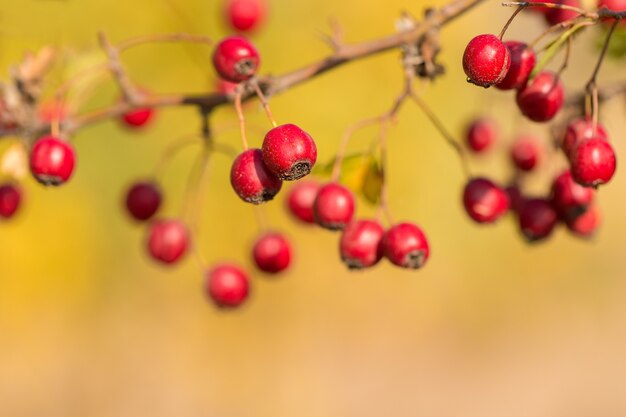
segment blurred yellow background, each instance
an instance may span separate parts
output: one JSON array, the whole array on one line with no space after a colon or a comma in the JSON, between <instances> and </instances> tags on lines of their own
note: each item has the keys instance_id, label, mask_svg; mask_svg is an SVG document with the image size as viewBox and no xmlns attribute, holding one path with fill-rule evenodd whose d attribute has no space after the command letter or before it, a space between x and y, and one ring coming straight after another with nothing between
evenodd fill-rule
<instances>
[{"instance_id":1,"label":"blurred yellow background","mask_svg":"<svg viewBox=\"0 0 626 417\"><path fill-rule=\"evenodd\" d=\"M0 224L0 416L126 417L135 416L299 417L452 416L614 417L626 415L626 268L623 249L626 175L621 172L599 194L605 224L593 242L577 241L561 229L546 243L530 247L521 241L511 218L494 227L478 227L469 221L459 202L464 179L456 157L417 108L408 104L390 134L390 199L396 217L423 225L431 241L432 257L423 271L403 271L382 263L375 270L349 274L337 258L337 235L296 225L284 214L282 197L265 208L274 226L289 233L296 245L297 261L289 273L274 280L255 273L251 301L241 310L223 313L210 306L202 291L203 276L190 256L182 265L168 270L152 263L143 252L144 229L130 222L121 208L122 193L131 181L148 175L166 144L198 129L197 114L190 108L165 109L144 133L129 132L114 121L83 129L74 140L79 154L77 174L67 186L45 190L28 178L24 208L16 220ZM49 44L66 48L67 64L96 50L96 30L103 29L114 42L142 34L186 31L216 38L225 34L217 0L138 0L131 2L56 0L0 0L0 68L4 77L25 52ZM317 140L321 161L331 160L344 128L357 121L386 111L402 86L398 53L387 53L334 71L271 100L277 121L298 123ZM420 15L425 6L443 5L445 1L271 0L270 20L254 39L263 57L263 73L280 73L322 57L329 49L318 38L332 16L343 24L348 42L390 34L402 9ZM545 128L521 120L511 95L467 85L459 62L465 44L474 34L499 31L511 11L490 0L444 30L442 58L448 75L424 90L424 96L450 129L460 136L464 124L481 110L499 119L509 141L516 130L545 134ZM217 157L203 210L199 246L210 261L234 260L250 266L249 247L257 231L253 210L240 202L229 187L227 159ZM208 47L199 45L148 45L123 56L133 78L155 92L204 92L215 84ZM176 214L197 148L180 154L165 176L166 214ZM581 88L593 67L595 29L577 39L566 81L570 91ZM614 100L601 113L620 158L624 158L624 100ZM533 39L543 26L531 16L522 16L510 29L510 38ZM472 171L506 179L505 156L472 163ZM268 128L261 108L255 103L247 108L252 144L260 145L258 130ZM621 79L624 61L606 63L599 84ZM105 83L91 101L91 106L116 98L115 86ZM215 128L232 126L236 118L232 109L222 109L214 118ZM228 128L216 140L239 147L238 131ZM351 149L366 147L374 129L357 135ZM531 181L537 190L545 190L550 178L539 175ZM374 211L362 205L360 214L371 215Z\"/></svg>"}]
</instances>

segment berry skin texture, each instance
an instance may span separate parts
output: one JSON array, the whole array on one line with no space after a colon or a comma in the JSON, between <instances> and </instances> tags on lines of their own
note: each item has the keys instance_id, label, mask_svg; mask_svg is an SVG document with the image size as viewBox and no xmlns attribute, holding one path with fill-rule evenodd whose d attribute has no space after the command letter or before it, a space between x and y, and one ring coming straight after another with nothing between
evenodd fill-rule
<instances>
[{"instance_id":1,"label":"berry skin texture","mask_svg":"<svg viewBox=\"0 0 626 417\"><path fill-rule=\"evenodd\" d=\"M189 234L187 228L182 222L172 219L159 219L150 224L148 233L148 251L152 258L164 264L172 264L181 260L186 253L189 243Z\"/></svg>"},{"instance_id":2,"label":"berry skin texture","mask_svg":"<svg viewBox=\"0 0 626 417\"><path fill-rule=\"evenodd\" d=\"M533 49L528 47L528 45L522 42L516 41L508 41L503 44L508 48L511 58L511 65L505 77L500 83L496 84L496 88L503 90L507 90L518 89L526 85L529 77L536 63L536 55Z\"/></svg>"},{"instance_id":3,"label":"berry skin texture","mask_svg":"<svg viewBox=\"0 0 626 417\"><path fill-rule=\"evenodd\" d=\"M555 8L544 8L544 17L548 25L552 26L574 18L578 16L577 12L570 10L566 10ZM559 0L557 1L552 1L552 3L560 4L579 8L581 7L580 0Z\"/></svg>"},{"instance_id":4,"label":"berry skin texture","mask_svg":"<svg viewBox=\"0 0 626 417\"><path fill-rule=\"evenodd\" d=\"M342 230L352 220L355 210L355 200L351 191L345 187L337 183L328 183L320 187L313 206L314 219L318 225L330 230Z\"/></svg>"},{"instance_id":5,"label":"berry skin texture","mask_svg":"<svg viewBox=\"0 0 626 417\"><path fill-rule=\"evenodd\" d=\"M267 273L276 274L285 270L289 267L292 256L292 252L290 243L282 234L276 233L266 233L259 238L254 245L253 250L253 258L255 263L259 270Z\"/></svg>"},{"instance_id":6,"label":"berry skin texture","mask_svg":"<svg viewBox=\"0 0 626 417\"><path fill-rule=\"evenodd\" d=\"M236 158L231 169L231 184L237 195L244 201L254 204L260 204L272 200L276 194L281 190L282 182L264 163L261 149L253 148L245 151Z\"/></svg>"},{"instance_id":7,"label":"berry skin texture","mask_svg":"<svg viewBox=\"0 0 626 417\"><path fill-rule=\"evenodd\" d=\"M130 187L126 194L125 205L128 212L135 220L141 221L145 221L153 217L160 207L162 199L161 193L159 188L154 182L137 182Z\"/></svg>"},{"instance_id":8,"label":"berry skin texture","mask_svg":"<svg viewBox=\"0 0 626 417\"><path fill-rule=\"evenodd\" d=\"M563 105L564 99L564 90L562 82L555 73L548 71L543 71L536 76L533 80L517 92L516 100L519 108L526 117L536 122L545 122L550 120L555 117Z\"/></svg>"},{"instance_id":9,"label":"berry skin texture","mask_svg":"<svg viewBox=\"0 0 626 417\"><path fill-rule=\"evenodd\" d=\"M22 198L22 192L19 186L15 184L7 183L0 186L0 216L7 219L12 217L19 209Z\"/></svg>"},{"instance_id":10,"label":"berry skin texture","mask_svg":"<svg viewBox=\"0 0 626 417\"><path fill-rule=\"evenodd\" d=\"M417 226L411 223L400 223L392 227L386 231L383 237L382 244L384 256L394 265L410 269L419 269L425 264L429 257L430 252L428 242L426 237L422 230Z\"/></svg>"},{"instance_id":11,"label":"berry skin texture","mask_svg":"<svg viewBox=\"0 0 626 417\"><path fill-rule=\"evenodd\" d=\"M523 206L519 214L519 226L522 234L528 242L534 242L546 239L550 236L558 222L558 216L552 205L547 199L528 199Z\"/></svg>"},{"instance_id":12,"label":"berry skin texture","mask_svg":"<svg viewBox=\"0 0 626 417\"><path fill-rule=\"evenodd\" d=\"M569 231L579 237L588 239L593 237L601 224L601 215L598 207L594 205L590 207L583 213L567 221L566 225Z\"/></svg>"},{"instance_id":13,"label":"berry skin texture","mask_svg":"<svg viewBox=\"0 0 626 417\"><path fill-rule=\"evenodd\" d=\"M315 143L310 135L296 125L290 124L286 124L275 127L266 134L262 145L263 159L266 164L280 179L291 181L300 179L310 173L317 159L317 151Z\"/></svg>"},{"instance_id":14,"label":"berry skin texture","mask_svg":"<svg viewBox=\"0 0 626 417\"><path fill-rule=\"evenodd\" d=\"M311 181L300 181L293 186L290 191L287 200L287 208L294 217L304 223L310 224L314 224L315 220L313 210L313 205L321 186L317 182Z\"/></svg>"},{"instance_id":15,"label":"berry skin texture","mask_svg":"<svg viewBox=\"0 0 626 417\"><path fill-rule=\"evenodd\" d=\"M244 32L252 31L257 28L262 21L263 21L266 14L266 4L264 0L228 0L225 2L224 13L227 21L231 28L237 31Z\"/></svg>"},{"instance_id":16,"label":"berry skin texture","mask_svg":"<svg viewBox=\"0 0 626 417\"><path fill-rule=\"evenodd\" d=\"M123 114L121 119L125 125L131 128L140 128L148 124L152 119L154 115L154 109L150 108L139 108Z\"/></svg>"},{"instance_id":17,"label":"berry skin texture","mask_svg":"<svg viewBox=\"0 0 626 417\"><path fill-rule=\"evenodd\" d=\"M256 74L260 63L260 57L258 52L249 40L241 36L230 36L221 40L216 47L213 54L213 64L220 77L227 81L238 83L249 79Z\"/></svg>"},{"instance_id":18,"label":"berry skin texture","mask_svg":"<svg viewBox=\"0 0 626 417\"><path fill-rule=\"evenodd\" d=\"M467 130L466 139L468 148L475 153L482 153L489 149L498 139L500 132L498 124L493 120L485 118L480 118L470 124Z\"/></svg>"},{"instance_id":19,"label":"berry skin texture","mask_svg":"<svg viewBox=\"0 0 626 417\"><path fill-rule=\"evenodd\" d=\"M62 184L69 180L73 173L76 159L74 148L66 141L52 136L44 136L36 141L30 153L30 168L33 175L37 181L46 186L57 186Z\"/></svg>"},{"instance_id":20,"label":"berry skin texture","mask_svg":"<svg viewBox=\"0 0 626 417\"><path fill-rule=\"evenodd\" d=\"M217 307L226 308L234 308L240 306L247 298L249 294L249 278L246 272L241 268L233 264L219 264L206 273L206 290L209 297Z\"/></svg>"},{"instance_id":21,"label":"berry skin texture","mask_svg":"<svg viewBox=\"0 0 626 417\"><path fill-rule=\"evenodd\" d=\"M517 139L511 150L511 159L513 163L519 170L527 172L532 171L540 162L543 156L542 148L534 137L530 136L524 136Z\"/></svg>"},{"instance_id":22,"label":"berry skin texture","mask_svg":"<svg viewBox=\"0 0 626 417\"><path fill-rule=\"evenodd\" d=\"M468 182L464 190L463 197L463 203L466 211L473 220L478 223L494 223L509 211L510 203L509 198L506 192L501 188L488 179L482 178L474 178Z\"/></svg>"},{"instance_id":23,"label":"berry skin texture","mask_svg":"<svg viewBox=\"0 0 626 417\"><path fill-rule=\"evenodd\" d=\"M347 265L349 269L362 269L374 266L379 262L383 255L382 239L385 232L380 223L374 220L357 220L350 223L344 230L341 237L339 247L342 261Z\"/></svg>"},{"instance_id":24,"label":"berry skin texture","mask_svg":"<svg viewBox=\"0 0 626 417\"><path fill-rule=\"evenodd\" d=\"M593 123L590 117L584 117L575 119L568 123L561 147L565 155L568 159L571 158L576 147L585 140L595 137L604 140L608 140L608 135L604 127L598 123L596 127L595 136L594 133Z\"/></svg>"},{"instance_id":25,"label":"berry skin texture","mask_svg":"<svg viewBox=\"0 0 626 417\"><path fill-rule=\"evenodd\" d=\"M500 83L505 77L511 64L511 59L510 52L498 37L491 34L483 34L475 37L470 41L465 50L463 57L463 67L469 82L479 86L486 87Z\"/></svg>"},{"instance_id":26,"label":"berry skin texture","mask_svg":"<svg viewBox=\"0 0 626 417\"><path fill-rule=\"evenodd\" d=\"M594 200L595 192L593 188L585 187L579 184L574 181L570 170L566 170L554 179L551 190L551 198L552 204L562 220L567 221L575 218L579 216L587 210Z\"/></svg>"},{"instance_id":27,"label":"berry skin texture","mask_svg":"<svg viewBox=\"0 0 626 417\"><path fill-rule=\"evenodd\" d=\"M583 186L594 187L608 183L612 178L616 169L616 158L614 150L608 141L596 138L594 138L581 142L574 151L570 161L571 165L572 175L575 181Z\"/></svg>"}]
</instances>

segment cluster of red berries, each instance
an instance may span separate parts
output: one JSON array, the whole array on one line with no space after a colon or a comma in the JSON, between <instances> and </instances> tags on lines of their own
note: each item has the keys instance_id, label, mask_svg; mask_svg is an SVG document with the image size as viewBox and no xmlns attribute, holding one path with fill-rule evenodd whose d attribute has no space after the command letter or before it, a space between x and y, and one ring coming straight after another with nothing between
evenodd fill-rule
<instances>
[{"instance_id":1,"label":"cluster of red berries","mask_svg":"<svg viewBox=\"0 0 626 417\"><path fill-rule=\"evenodd\" d=\"M542 15L548 25L552 26L574 18L578 15L574 10L570 10L559 8L537 7L533 7L532 10ZM620 12L626 10L626 0L597 0L597 9L605 8L613 11ZM580 0L553 0L544 2L553 3L559 5L563 5L578 8L582 8L582 4ZM540 0L528 0L532 3L540 2Z\"/></svg>"}]
</instances>

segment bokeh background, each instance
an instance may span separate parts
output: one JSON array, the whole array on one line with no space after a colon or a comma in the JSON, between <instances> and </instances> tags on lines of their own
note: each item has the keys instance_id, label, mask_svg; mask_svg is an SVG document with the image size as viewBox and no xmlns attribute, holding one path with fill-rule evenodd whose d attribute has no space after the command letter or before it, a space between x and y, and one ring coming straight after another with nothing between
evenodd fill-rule
<instances>
[{"instance_id":1,"label":"bokeh background","mask_svg":"<svg viewBox=\"0 0 626 417\"><path fill-rule=\"evenodd\" d=\"M604 227L592 242L574 239L561 228L547 243L531 246L522 243L512 218L494 227L477 227L464 214L459 200L464 179L456 157L417 108L408 104L390 134L390 198L395 217L422 224L431 240L432 258L422 271L402 271L383 263L373 271L349 274L337 258L337 235L296 225L285 214L281 197L264 210L275 228L286 231L296 244L297 261L288 274L274 279L255 273L251 301L239 311L223 313L208 304L202 290L203 275L191 258L170 270L151 263L144 251L144 229L130 221L121 209L122 193L131 181L148 175L166 145L182 135L197 132L199 120L191 109L161 110L152 126L138 134L113 121L84 129L73 139L79 154L78 174L67 186L47 190L26 179L26 201L18 218L0 225L0 415L9 417L36 416L201 416L234 417L407 416L614 417L626 415L626 268L624 258L626 176L622 172L598 195L604 216ZM4 78L23 53L50 44L63 48L64 64L49 81L50 92L71 70L94 54L98 28L115 41L142 34L186 31L218 38L226 33L217 0L138 0L131 2L56 0L0 0L0 68ZM402 85L398 54L388 53L345 67L272 99L272 109L279 122L297 122L316 138L321 160L331 160L343 130L355 121L385 112ZM271 0L269 21L253 38L263 55L263 72L280 73L323 56L329 51L317 34L328 30L329 16L342 22L349 42L390 34L402 9L420 15L424 7L440 5L446 1ZM473 161L472 172L507 178L506 147L516 132L531 131L548 138L545 128L520 119L511 94L479 89L466 84L459 61L465 44L475 33L498 32L511 11L490 0L444 30L442 39L447 76L422 90L426 99L451 130L460 136L465 123L481 111L499 120L505 132L499 155ZM216 157L198 232L200 249L210 261L233 260L250 266L249 248L258 230L252 208L239 202L228 182L229 159ZM155 92L205 92L215 84L208 47L199 45L148 45L123 56L132 77ZM566 82L570 91L579 91L592 70L599 31L591 30L576 41ZM177 157L164 176L167 215L178 214L189 169L199 149L191 148ZM624 99L608 103L601 113L620 158L624 158ZM220 142L240 146L232 109L221 109L214 120ZM511 28L511 37L532 40L542 27L540 20L524 15ZM247 106L252 144L259 144L267 122L258 104ZM103 83L84 106L94 106L110 101L118 94L111 83ZM602 69L601 84L623 77L624 61L611 61ZM529 181L538 193L545 190L558 162ZM357 135L351 149L364 148L376 134L375 128ZM360 214L371 215L374 211L362 204Z\"/></svg>"}]
</instances>

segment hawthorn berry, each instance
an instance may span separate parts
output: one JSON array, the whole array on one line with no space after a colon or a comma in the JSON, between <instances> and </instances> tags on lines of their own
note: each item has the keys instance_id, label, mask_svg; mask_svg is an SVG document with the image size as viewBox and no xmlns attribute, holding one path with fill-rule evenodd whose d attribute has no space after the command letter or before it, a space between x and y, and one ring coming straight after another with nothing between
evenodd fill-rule
<instances>
[{"instance_id":1,"label":"hawthorn berry","mask_svg":"<svg viewBox=\"0 0 626 417\"><path fill-rule=\"evenodd\" d=\"M557 8L544 8L544 17L547 23L552 26L577 17L579 14L572 10L568 10ZM580 8L581 4L579 0L560 0L556 1L550 1L557 4L575 7Z\"/></svg>"},{"instance_id":2,"label":"hawthorn berry","mask_svg":"<svg viewBox=\"0 0 626 417\"><path fill-rule=\"evenodd\" d=\"M244 201L254 204L260 204L272 200L280 190L283 182L267 167L263 159L261 149L253 148L245 151L236 158L232 166L230 176L231 184L237 195Z\"/></svg>"},{"instance_id":3,"label":"hawthorn berry","mask_svg":"<svg viewBox=\"0 0 626 417\"><path fill-rule=\"evenodd\" d=\"M341 230L351 221L354 214L356 202L351 191L345 187L337 183L332 182L321 186L318 192L313 205L313 211L315 222L319 225L330 230Z\"/></svg>"},{"instance_id":4,"label":"hawthorn berry","mask_svg":"<svg viewBox=\"0 0 626 417\"><path fill-rule=\"evenodd\" d=\"M152 258L164 264L172 264L182 259L186 253L189 243L189 233L186 226L178 220L172 219L159 219L154 221L149 225L148 236L148 251Z\"/></svg>"},{"instance_id":5,"label":"hawthorn berry","mask_svg":"<svg viewBox=\"0 0 626 417\"><path fill-rule=\"evenodd\" d=\"M342 233L339 246L342 261L351 269L361 269L371 267L377 264L383 256L382 247L382 238L385 232L383 228L377 220L357 220L348 224Z\"/></svg>"},{"instance_id":6,"label":"hawthorn berry","mask_svg":"<svg viewBox=\"0 0 626 417\"><path fill-rule=\"evenodd\" d=\"M593 188L585 187L575 182L573 178L570 170L566 170L554 179L551 189L551 198L552 204L561 218L565 220L573 219L586 211L593 201L595 192Z\"/></svg>"},{"instance_id":7,"label":"hawthorn berry","mask_svg":"<svg viewBox=\"0 0 626 417\"><path fill-rule=\"evenodd\" d=\"M150 108L139 108L130 111L122 115L121 119L125 125L131 128L139 128L144 126L149 123L152 119L154 115L154 109Z\"/></svg>"},{"instance_id":8,"label":"hawthorn berry","mask_svg":"<svg viewBox=\"0 0 626 417\"><path fill-rule=\"evenodd\" d=\"M284 271L290 264L292 254L291 246L288 240L282 234L276 233L265 233L255 243L252 251L255 264L261 271L274 274Z\"/></svg>"},{"instance_id":9,"label":"hawthorn berry","mask_svg":"<svg viewBox=\"0 0 626 417\"><path fill-rule=\"evenodd\" d=\"M598 206L593 205L584 212L566 221L566 225L569 231L578 237L587 238L591 238L601 225L601 215Z\"/></svg>"},{"instance_id":10,"label":"hawthorn berry","mask_svg":"<svg viewBox=\"0 0 626 417\"><path fill-rule=\"evenodd\" d=\"M213 54L213 64L220 77L227 81L238 83L249 79L256 74L260 63L260 57L258 52L251 42L244 37L236 35L227 37L221 40L217 45Z\"/></svg>"},{"instance_id":11,"label":"hawthorn berry","mask_svg":"<svg viewBox=\"0 0 626 417\"><path fill-rule=\"evenodd\" d=\"M478 223L494 223L505 214L509 211L510 202L507 193L501 188L486 178L474 178L469 181L465 187L463 195L463 203L466 211L473 220Z\"/></svg>"},{"instance_id":12,"label":"hawthorn berry","mask_svg":"<svg viewBox=\"0 0 626 417\"><path fill-rule=\"evenodd\" d=\"M428 241L424 233L417 225L410 223L400 223L387 230L383 236L381 245L382 245L384 256L393 264L404 268L417 269L422 267L428 259L430 254Z\"/></svg>"},{"instance_id":13,"label":"hawthorn berry","mask_svg":"<svg viewBox=\"0 0 626 417\"><path fill-rule=\"evenodd\" d=\"M570 121L567 125L563 140L561 144L561 148L568 159L572 156L574 150L582 141L595 137L604 140L608 140L608 135L604 127L598 122L594 131L593 122L591 118L587 117L581 117Z\"/></svg>"},{"instance_id":14,"label":"hawthorn berry","mask_svg":"<svg viewBox=\"0 0 626 417\"><path fill-rule=\"evenodd\" d=\"M161 204L162 199L160 190L156 183L152 182L137 182L130 187L127 192L125 201L125 205L129 214L136 220L143 221L150 219L158 210Z\"/></svg>"},{"instance_id":15,"label":"hawthorn berry","mask_svg":"<svg viewBox=\"0 0 626 417\"><path fill-rule=\"evenodd\" d=\"M205 288L208 296L216 306L224 308L232 308L240 306L247 298L249 294L249 279L247 273L237 265L224 263L216 266L207 272Z\"/></svg>"},{"instance_id":16,"label":"hawthorn berry","mask_svg":"<svg viewBox=\"0 0 626 417\"><path fill-rule=\"evenodd\" d=\"M604 7L612 11L619 12L626 11L626 0L598 0L597 4L597 8L600 9Z\"/></svg>"},{"instance_id":17,"label":"hawthorn berry","mask_svg":"<svg viewBox=\"0 0 626 417\"><path fill-rule=\"evenodd\" d=\"M525 201L525 198L520 189L519 184L513 183L505 188L505 191L509 199L509 210L515 213L519 213L519 212Z\"/></svg>"},{"instance_id":18,"label":"hawthorn berry","mask_svg":"<svg viewBox=\"0 0 626 417\"><path fill-rule=\"evenodd\" d=\"M507 48L499 38L491 34L483 34L475 37L469 42L464 52L462 64L469 82L479 86L486 87L500 83L505 77L511 64L511 55Z\"/></svg>"},{"instance_id":19,"label":"hawthorn berry","mask_svg":"<svg viewBox=\"0 0 626 417\"><path fill-rule=\"evenodd\" d=\"M531 136L522 136L515 141L511 150L511 159L516 168L522 171L532 171L539 163L542 157L542 149L535 138Z\"/></svg>"},{"instance_id":20,"label":"hawthorn berry","mask_svg":"<svg viewBox=\"0 0 626 417\"><path fill-rule=\"evenodd\" d=\"M496 88L503 90L519 89L525 85L536 63L536 55L533 49L525 43L517 41L507 41L503 43L509 51L511 58L511 65L505 77L500 83L496 84Z\"/></svg>"},{"instance_id":21,"label":"hawthorn berry","mask_svg":"<svg viewBox=\"0 0 626 417\"><path fill-rule=\"evenodd\" d=\"M11 183L6 183L0 186L0 215L4 218L11 218L17 211L19 209L22 198L22 193L21 189L18 185Z\"/></svg>"},{"instance_id":22,"label":"hawthorn berry","mask_svg":"<svg viewBox=\"0 0 626 417\"><path fill-rule=\"evenodd\" d=\"M315 220L313 210L313 205L321 186L317 182L311 181L301 181L292 186L287 199L287 206L291 214L297 219L305 223L315 223Z\"/></svg>"},{"instance_id":23,"label":"hawthorn berry","mask_svg":"<svg viewBox=\"0 0 626 417\"><path fill-rule=\"evenodd\" d=\"M262 146L263 158L265 163L280 179L291 181L302 178L310 173L317 159L317 151L315 143L311 136L306 132L297 126L292 124L286 124L275 127L268 132L265 137Z\"/></svg>"},{"instance_id":24,"label":"hawthorn berry","mask_svg":"<svg viewBox=\"0 0 626 417\"><path fill-rule=\"evenodd\" d=\"M528 118L536 122L543 122L551 120L559 111L562 108L564 100L564 89L561 81L557 74L549 71L543 71L517 92L516 101L522 113Z\"/></svg>"},{"instance_id":25,"label":"hawthorn berry","mask_svg":"<svg viewBox=\"0 0 626 417\"><path fill-rule=\"evenodd\" d=\"M616 169L616 157L612 146L608 141L597 138L593 138L581 142L575 149L570 160L572 175L575 181L581 185L595 187L606 183L610 181L614 174Z\"/></svg>"},{"instance_id":26,"label":"hawthorn berry","mask_svg":"<svg viewBox=\"0 0 626 417\"><path fill-rule=\"evenodd\" d=\"M499 127L497 123L491 119L485 118L479 118L471 123L467 129L466 138L467 145L469 149L476 153L481 153L491 147L497 140L499 136Z\"/></svg>"},{"instance_id":27,"label":"hawthorn berry","mask_svg":"<svg viewBox=\"0 0 626 417\"><path fill-rule=\"evenodd\" d=\"M519 226L523 236L530 242L540 241L550 236L558 222L558 215L549 200L537 198L533 198L526 201L521 209L519 213Z\"/></svg>"},{"instance_id":28,"label":"hawthorn berry","mask_svg":"<svg viewBox=\"0 0 626 417\"><path fill-rule=\"evenodd\" d=\"M30 168L32 173L36 180L42 184L47 186L51 185L55 186L63 184L70 179L74 170L76 157L75 152L71 144L64 140L51 136L44 136L36 141L33 146L30 153Z\"/></svg>"},{"instance_id":29,"label":"hawthorn berry","mask_svg":"<svg viewBox=\"0 0 626 417\"><path fill-rule=\"evenodd\" d=\"M266 12L266 5L264 0L226 0L224 10L226 18L230 26L235 30L243 32L252 31L261 23L265 16Z\"/></svg>"},{"instance_id":30,"label":"hawthorn berry","mask_svg":"<svg viewBox=\"0 0 626 417\"><path fill-rule=\"evenodd\" d=\"M224 80L220 78L220 79L217 80L217 84L216 88L219 93L226 95L230 95L235 94L238 85L239 84Z\"/></svg>"}]
</instances>

